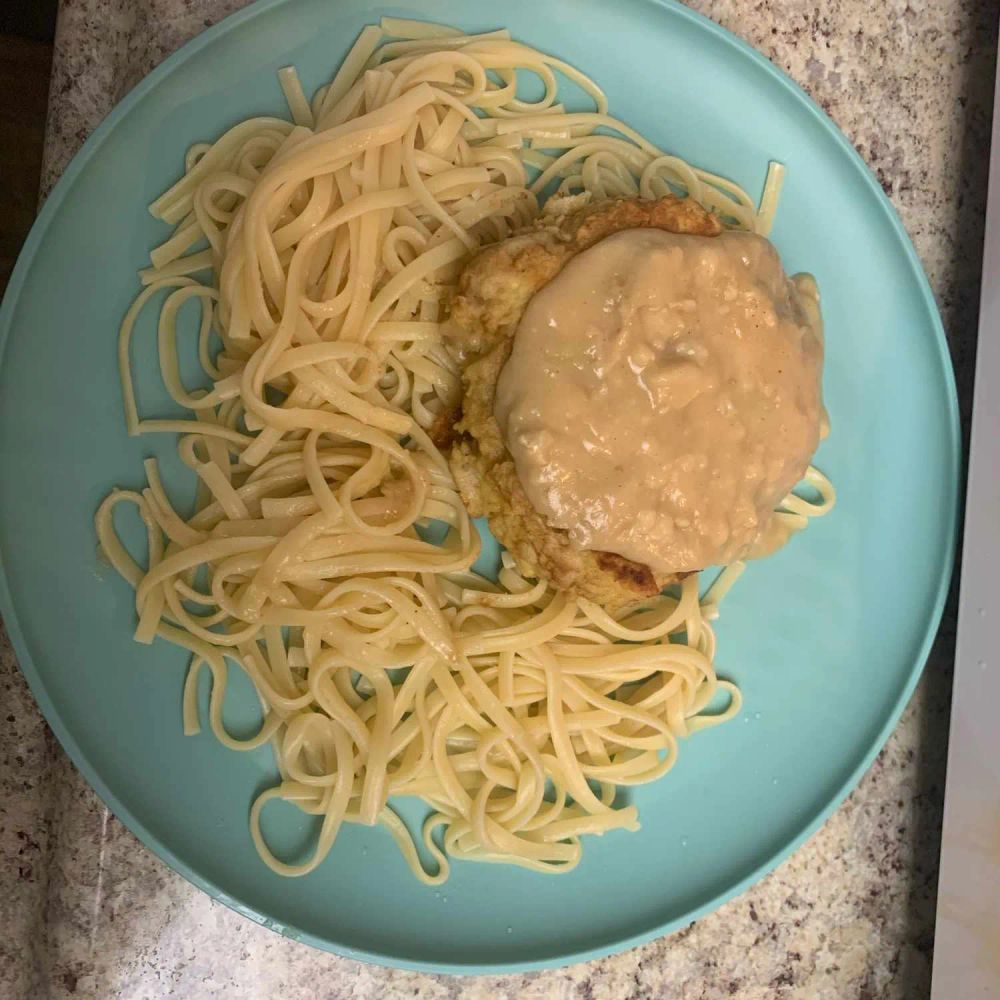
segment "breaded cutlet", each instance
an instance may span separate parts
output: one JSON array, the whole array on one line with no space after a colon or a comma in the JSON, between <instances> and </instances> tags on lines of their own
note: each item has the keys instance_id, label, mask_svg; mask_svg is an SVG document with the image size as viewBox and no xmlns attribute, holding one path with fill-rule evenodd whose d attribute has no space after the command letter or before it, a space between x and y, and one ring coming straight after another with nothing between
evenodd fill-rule
<instances>
[{"instance_id":1,"label":"breaded cutlet","mask_svg":"<svg viewBox=\"0 0 1000 1000\"><path fill-rule=\"evenodd\" d=\"M473 516L485 516L494 535L528 572L536 572L558 589L585 597L612 611L635 604L655 594L684 575L657 576L647 567L614 553L580 549L565 530L550 526L531 504L519 480L512 457L504 443L494 410L497 381L512 349L516 328L532 296L553 279L572 258L613 233L636 228L656 228L679 234L717 236L723 229L718 219L693 200L669 196L657 200L617 199L573 207L571 198L542 215L531 229L480 251L464 268L451 308L449 344L463 364L463 396L461 412L445 415L432 435L442 444L451 444L450 465L466 505Z\"/></svg>"}]
</instances>

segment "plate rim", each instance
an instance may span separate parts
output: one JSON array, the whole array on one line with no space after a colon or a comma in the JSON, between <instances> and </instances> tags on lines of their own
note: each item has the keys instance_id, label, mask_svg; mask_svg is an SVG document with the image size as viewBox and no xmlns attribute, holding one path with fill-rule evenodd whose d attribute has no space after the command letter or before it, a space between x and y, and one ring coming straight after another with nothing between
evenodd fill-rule
<instances>
[{"instance_id":1,"label":"plate rim","mask_svg":"<svg viewBox=\"0 0 1000 1000\"><path fill-rule=\"evenodd\" d=\"M415 960L372 949L357 949L271 918L225 890L181 859L124 806L86 757L48 695L43 672L37 669L20 628L0 549L0 617L5 625L20 671L52 732L79 772L114 815L149 850L190 884L244 917L290 939L336 955L389 968L453 975L497 975L563 967L615 955L676 932L740 895L784 862L821 828L855 788L890 738L920 679L938 632L951 583L955 563L963 464L957 385L946 333L922 263L897 212L875 176L842 130L799 84L753 46L708 17L675 0L639 0L649 8L649 17L683 17L765 72L814 118L861 174L902 247L931 322L947 395L947 431L951 482L943 528L946 555L940 570L933 606L908 677L877 735L836 792L795 836L787 840L741 880L681 916L658 923L638 933L620 937L611 934L595 946L527 961L449 962ZM35 256L49 228L82 171L126 115L150 91L223 35L293 0L257 0L203 30L165 58L107 113L68 163L42 207L21 250L0 307L0 367L4 360L14 314Z\"/></svg>"}]
</instances>

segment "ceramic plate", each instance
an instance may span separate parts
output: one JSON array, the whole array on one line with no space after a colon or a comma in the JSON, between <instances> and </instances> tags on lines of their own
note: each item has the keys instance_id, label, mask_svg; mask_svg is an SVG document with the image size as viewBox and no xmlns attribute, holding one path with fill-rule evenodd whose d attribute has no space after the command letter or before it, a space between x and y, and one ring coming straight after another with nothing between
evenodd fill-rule
<instances>
[{"instance_id":1,"label":"ceramic plate","mask_svg":"<svg viewBox=\"0 0 1000 1000\"><path fill-rule=\"evenodd\" d=\"M150 848L204 891L286 935L345 955L399 966L465 972L523 969L596 957L674 930L747 887L804 842L854 785L890 732L915 684L936 629L951 568L960 459L955 389L941 325L915 253L882 190L843 136L795 85L742 42L681 6L649 0L507 0L428 0L378 9L363 0L272 0L246 10L205 33L165 62L127 97L84 145L44 207L17 266L0 318L0 604L26 677L61 744L112 809ZM276 775L269 748L242 755L226 751L207 733L188 739L181 734L180 703L186 656L162 641L148 648L133 644L133 594L98 558L91 520L96 506L112 485L138 486L144 456L159 455L171 483L188 482L170 441L125 436L115 360L117 326L137 287L135 273L164 232L143 207L180 173L186 148L253 114L285 113L275 71L293 62L308 91L328 79L362 26L384 13L452 22L472 31L500 27L583 68L607 90L613 112L671 151L759 191L770 157L789 168L773 238L789 270L811 270L822 289L828 342L825 388L834 431L816 459L839 488L839 507L774 557L751 567L725 604L719 635L719 671L739 682L746 702L742 718L688 740L668 778L635 791L643 829L589 840L580 867L560 878L489 865L457 863L446 887L431 889L413 880L386 831L349 826L322 867L306 878L283 880L260 863L247 832L248 804ZM155 379L151 316L136 336L144 412L164 416L169 403ZM292 807L277 805L267 825L280 847L306 840L311 822ZM226 713L237 724L253 717L253 695L245 683L232 691Z\"/></svg>"}]
</instances>

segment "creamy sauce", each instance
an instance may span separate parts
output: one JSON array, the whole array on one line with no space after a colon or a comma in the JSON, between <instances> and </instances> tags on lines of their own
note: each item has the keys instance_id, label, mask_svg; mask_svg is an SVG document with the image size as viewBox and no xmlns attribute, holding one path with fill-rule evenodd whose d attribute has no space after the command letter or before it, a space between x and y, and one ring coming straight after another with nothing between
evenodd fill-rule
<instances>
[{"instance_id":1,"label":"creamy sauce","mask_svg":"<svg viewBox=\"0 0 1000 1000\"><path fill-rule=\"evenodd\" d=\"M561 273L532 298L517 328L511 355L498 380L494 412L530 502L552 526L565 529L580 548L614 552L651 568L657 575L702 568L751 555L759 538L767 548L773 509L801 477L826 427L821 397L822 339L815 283L807 275L788 280L773 245L761 237L735 231L712 237L677 235L654 229L634 229L608 237L571 260Z\"/></svg>"}]
</instances>

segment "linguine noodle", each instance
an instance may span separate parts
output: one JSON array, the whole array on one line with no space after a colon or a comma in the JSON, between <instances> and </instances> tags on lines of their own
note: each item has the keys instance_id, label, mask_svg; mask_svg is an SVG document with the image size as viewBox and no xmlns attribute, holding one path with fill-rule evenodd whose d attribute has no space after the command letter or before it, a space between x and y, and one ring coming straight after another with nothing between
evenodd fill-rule
<instances>
[{"instance_id":1,"label":"linguine noodle","mask_svg":"<svg viewBox=\"0 0 1000 1000\"><path fill-rule=\"evenodd\" d=\"M679 739L734 716L741 702L736 686L715 676L712 619L741 566L730 566L701 599L696 575L676 590L616 616L551 588L505 555L496 583L470 572L481 545L442 455L428 434L436 418L460 400L459 370L442 343L449 297L468 253L532 222L545 196L599 198L685 192L741 229L769 231L782 170L772 163L760 212L741 188L663 152L611 116L601 89L575 69L498 31L469 36L439 26L387 18L364 30L333 80L308 100L293 69L278 74L292 120L257 117L189 150L183 177L150 206L154 216L175 227L140 276L144 287L121 324L119 357L128 432L176 434L180 458L199 479L194 515L175 510L154 460L147 461L145 490L111 492L95 516L100 545L135 592L138 642L166 639L191 653L182 707L185 733L199 732L198 678L211 677L207 723L222 744L237 751L272 744L281 778L252 804L249 828L263 860L279 874L303 875L323 861L344 821L387 826L417 877L434 884L447 878L450 858L511 863L546 872L566 872L579 862L583 836L639 826L637 812L619 790L663 776L676 761ZM157 348L164 385L187 419L142 418L131 382L131 337L141 310L159 302ZM275 857L261 833L261 814L276 797L322 819L311 857L293 862ZM232 665L249 675L262 702L263 722L253 738L235 739L223 725L222 706ZM196 350L211 388L185 387L178 358L179 310L200 308ZM818 503L790 496L779 515L789 533L831 508L834 490L812 469ZM136 507L147 533L147 565L139 565L119 539L113 513L121 503ZM422 831L429 867L389 802L390 796L419 796L431 809ZM594 105L589 112L568 112L559 102L560 80L570 80ZM517 96L526 73L541 84L538 100Z\"/></svg>"}]
</instances>

